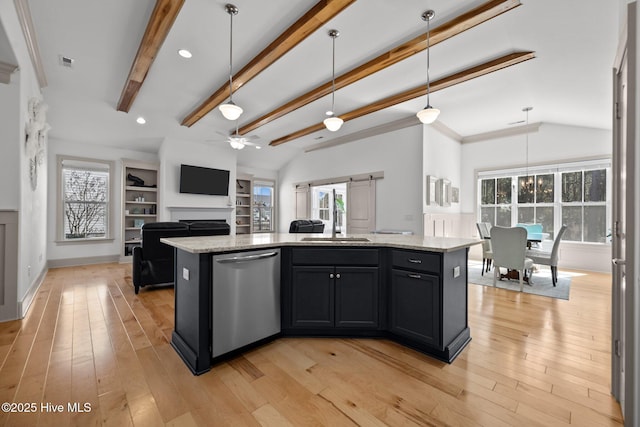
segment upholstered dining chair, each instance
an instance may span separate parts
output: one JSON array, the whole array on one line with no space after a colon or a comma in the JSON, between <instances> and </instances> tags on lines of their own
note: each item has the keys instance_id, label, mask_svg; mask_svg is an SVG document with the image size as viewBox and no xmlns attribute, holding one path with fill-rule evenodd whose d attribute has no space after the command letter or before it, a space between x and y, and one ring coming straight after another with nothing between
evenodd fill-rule
<instances>
[{"instance_id":1,"label":"upholstered dining chair","mask_svg":"<svg viewBox=\"0 0 640 427\"><path fill-rule=\"evenodd\" d=\"M492 253L490 237L491 237L490 232L491 224L486 222L481 222L476 224L478 229L480 239L483 239L482 243L483 259L483 266L481 271L481 275L483 275L485 271L490 271L493 258L493 253Z\"/></svg>"},{"instance_id":2,"label":"upholstered dining chair","mask_svg":"<svg viewBox=\"0 0 640 427\"><path fill-rule=\"evenodd\" d=\"M532 270L533 265L533 261L525 256L527 249L527 232L524 228L518 227L509 228L494 226L491 230L491 237L494 268L494 274L493 285L496 286L496 282L500 274L500 266L509 270L517 270L519 273L520 291L523 291L524 277L526 270ZM531 274L528 279L531 280Z\"/></svg>"},{"instance_id":3,"label":"upholstered dining chair","mask_svg":"<svg viewBox=\"0 0 640 427\"><path fill-rule=\"evenodd\" d=\"M557 267L559 255L559 243L567 227L564 224L559 231L553 243L551 251L549 252L533 249L528 250L526 256L532 260L534 264L549 265L551 269L553 286L555 287L557 282Z\"/></svg>"}]
</instances>

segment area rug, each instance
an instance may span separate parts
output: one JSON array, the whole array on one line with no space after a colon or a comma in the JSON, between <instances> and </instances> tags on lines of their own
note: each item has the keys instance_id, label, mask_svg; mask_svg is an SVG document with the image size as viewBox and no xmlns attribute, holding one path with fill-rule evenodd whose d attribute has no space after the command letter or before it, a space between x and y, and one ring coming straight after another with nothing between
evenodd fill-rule
<instances>
[{"instance_id":1,"label":"area rug","mask_svg":"<svg viewBox=\"0 0 640 427\"><path fill-rule=\"evenodd\" d=\"M558 271L558 278L556 288L552 284L550 267L544 266L540 266L533 274L532 285L524 284L523 292L553 298L568 300L570 291L571 279L571 273ZM473 284L493 287L493 269L481 276L482 264L474 261L469 261L468 266L468 283ZM519 292L520 285L518 280L512 280L505 279L496 281L496 287Z\"/></svg>"}]
</instances>

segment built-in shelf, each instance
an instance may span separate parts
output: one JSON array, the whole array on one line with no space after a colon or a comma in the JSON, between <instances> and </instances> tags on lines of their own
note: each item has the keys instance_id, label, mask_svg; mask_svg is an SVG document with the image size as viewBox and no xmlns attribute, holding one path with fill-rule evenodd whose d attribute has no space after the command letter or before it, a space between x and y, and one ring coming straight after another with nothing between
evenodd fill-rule
<instances>
[{"instance_id":1,"label":"built-in shelf","mask_svg":"<svg viewBox=\"0 0 640 427\"><path fill-rule=\"evenodd\" d=\"M250 177L239 177L236 180L236 210L235 214L236 234L248 234L252 232L250 209L251 209L252 185L252 181Z\"/></svg>"},{"instance_id":2,"label":"built-in shelf","mask_svg":"<svg viewBox=\"0 0 640 427\"><path fill-rule=\"evenodd\" d=\"M123 159L122 169L123 173L122 179L123 187L122 198L123 202L122 219L122 237L123 247L121 255L121 262L130 259L134 247L141 244L140 233L142 224L158 221L157 211L159 192L156 186L159 182L158 175L158 165L136 161ZM128 178L129 174L144 180L144 186L130 185L133 181ZM139 212L131 212L134 210Z\"/></svg>"}]
</instances>

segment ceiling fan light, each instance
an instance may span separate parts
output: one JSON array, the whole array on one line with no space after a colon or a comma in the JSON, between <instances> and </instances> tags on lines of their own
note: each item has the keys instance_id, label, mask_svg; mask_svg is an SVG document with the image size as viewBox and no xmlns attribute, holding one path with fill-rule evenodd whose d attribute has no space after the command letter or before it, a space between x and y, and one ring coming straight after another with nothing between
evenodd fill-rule
<instances>
[{"instance_id":1,"label":"ceiling fan light","mask_svg":"<svg viewBox=\"0 0 640 427\"><path fill-rule=\"evenodd\" d=\"M341 118L333 116L334 117L329 117L324 120L323 122L327 129L332 132L337 131L339 130L344 122Z\"/></svg>"},{"instance_id":2,"label":"ceiling fan light","mask_svg":"<svg viewBox=\"0 0 640 427\"><path fill-rule=\"evenodd\" d=\"M434 122L440 114L440 110L436 108L430 107L432 106L428 106L423 109L419 111L416 115L420 121L424 124L430 124Z\"/></svg>"},{"instance_id":3,"label":"ceiling fan light","mask_svg":"<svg viewBox=\"0 0 640 427\"><path fill-rule=\"evenodd\" d=\"M229 141L230 146L234 149L238 150L242 150L245 146L245 144L241 141L237 139L233 138L230 138Z\"/></svg>"},{"instance_id":4,"label":"ceiling fan light","mask_svg":"<svg viewBox=\"0 0 640 427\"><path fill-rule=\"evenodd\" d=\"M228 120L237 120L243 112L243 109L232 102L228 102L228 103L220 105L219 109L224 117Z\"/></svg>"}]
</instances>

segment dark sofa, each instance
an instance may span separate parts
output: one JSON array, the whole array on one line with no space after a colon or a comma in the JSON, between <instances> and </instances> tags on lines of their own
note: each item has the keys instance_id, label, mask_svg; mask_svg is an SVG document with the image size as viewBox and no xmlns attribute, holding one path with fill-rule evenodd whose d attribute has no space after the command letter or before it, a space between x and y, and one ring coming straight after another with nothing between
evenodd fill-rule
<instances>
[{"instance_id":1,"label":"dark sofa","mask_svg":"<svg viewBox=\"0 0 640 427\"><path fill-rule=\"evenodd\" d=\"M318 219L312 220L295 220L290 223L289 233L322 233L324 230L324 223Z\"/></svg>"},{"instance_id":2,"label":"dark sofa","mask_svg":"<svg viewBox=\"0 0 640 427\"><path fill-rule=\"evenodd\" d=\"M194 221L192 222L160 222L144 224L141 230L142 245L133 249L132 273L135 292L137 295L140 288L149 285L174 283L174 248L160 242L160 238L217 235L227 235L231 232L229 225L223 221Z\"/></svg>"}]
</instances>

